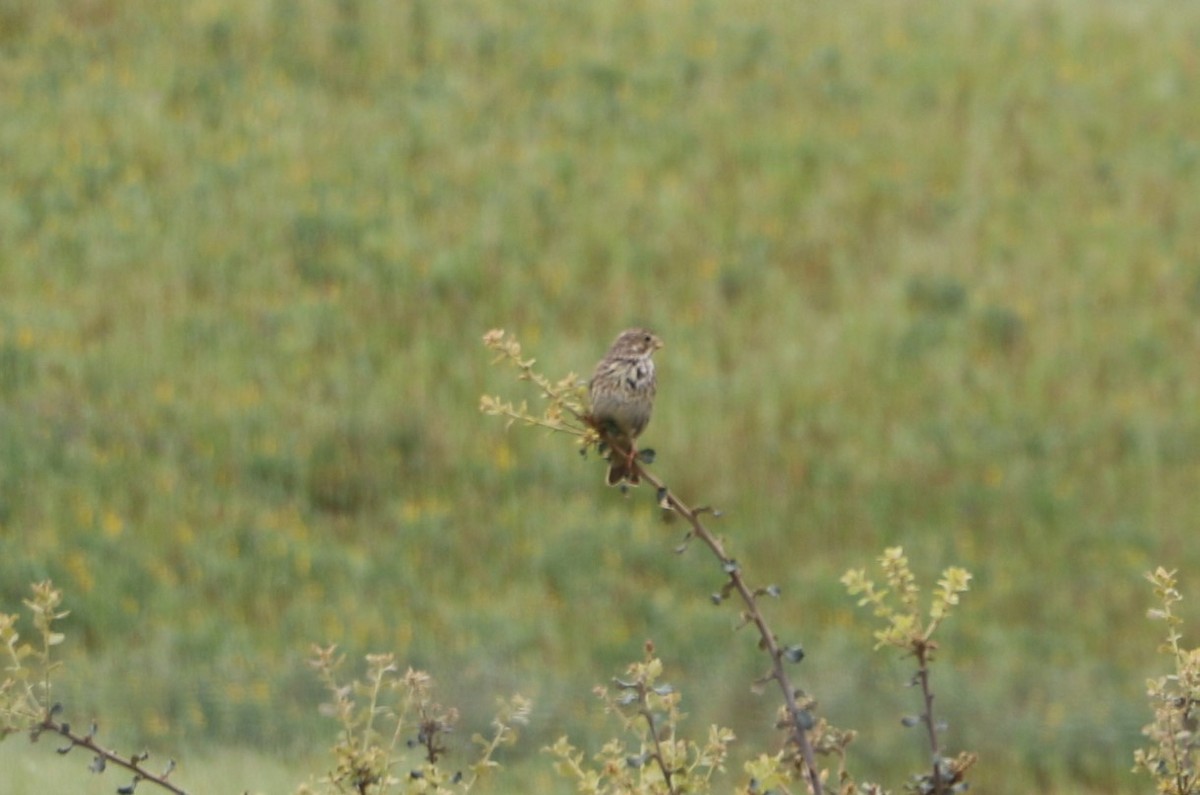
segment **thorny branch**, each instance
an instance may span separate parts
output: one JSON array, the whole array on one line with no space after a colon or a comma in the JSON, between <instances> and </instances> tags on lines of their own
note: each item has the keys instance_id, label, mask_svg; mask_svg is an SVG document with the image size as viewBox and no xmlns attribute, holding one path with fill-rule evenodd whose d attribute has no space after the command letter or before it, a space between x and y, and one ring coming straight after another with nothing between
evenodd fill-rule
<instances>
[{"instance_id":1,"label":"thorny branch","mask_svg":"<svg viewBox=\"0 0 1200 795\"><path fill-rule=\"evenodd\" d=\"M31 730L31 739L35 742L44 731L67 738L69 744L55 750L64 755L77 747L84 748L95 755L89 769L95 773L102 773L110 763L133 773L133 779L129 785L117 789L118 795L132 795L140 781L148 781L175 795L187 795L185 790L167 780L177 764L170 759L163 773L157 774L151 772L142 765L149 759L149 753L144 751L125 757L98 744L95 740L97 725L93 723L86 734L75 733L68 723L56 720L56 716L62 709L61 704L55 704Z\"/></svg>"},{"instance_id":2,"label":"thorny branch","mask_svg":"<svg viewBox=\"0 0 1200 795\"><path fill-rule=\"evenodd\" d=\"M942 771L942 759L939 746L937 725L934 718L933 707L934 696L929 684L929 659L933 646L932 642L926 642L918 645L914 653L918 663L918 670L916 678L921 688L924 709L922 718L927 730L933 759L932 784L934 793L942 793L946 784L943 780Z\"/></svg>"},{"instance_id":3,"label":"thorny branch","mask_svg":"<svg viewBox=\"0 0 1200 795\"><path fill-rule=\"evenodd\" d=\"M798 703L796 687L792 683L785 667L786 654L777 637L770 628L758 605L758 594L746 583L738 563L726 551L719 538L710 531L700 519L706 509L692 509L667 487L661 479L645 469L635 456L633 465L635 472L656 488L660 505L680 515L690 525L692 535L701 540L717 558L729 579L727 587L737 592L745 606L744 616L758 631L760 638L759 645L771 658L771 671L764 679L776 681L783 695L788 716L791 739L801 754L809 786L813 795L822 795L822 784L813 749L807 732L813 725L812 714ZM618 447L613 447L613 455L623 454Z\"/></svg>"}]
</instances>

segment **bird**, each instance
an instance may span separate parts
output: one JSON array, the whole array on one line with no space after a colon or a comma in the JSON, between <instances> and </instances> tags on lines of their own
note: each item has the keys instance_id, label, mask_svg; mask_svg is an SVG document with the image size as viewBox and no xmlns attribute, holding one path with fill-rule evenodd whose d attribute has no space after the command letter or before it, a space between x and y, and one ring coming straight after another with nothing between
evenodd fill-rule
<instances>
[{"instance_id":1,"label":"bird","mask_svg":"<svg viewBox=\"0 0 1200 795\"><path fill-rule=\"evenodd\" d=\"M609 449L607 483L613 486L624 483L636 486L640 479L634 461L636 455L635 440L645 429L651 417L657 386L655 367L652 357L655 351L663 347L663 342L656 334L643 328L630 328L620 333L597 365L589 382L590 418L593 425L603 435Z\"/></svg>"}]
</instances>

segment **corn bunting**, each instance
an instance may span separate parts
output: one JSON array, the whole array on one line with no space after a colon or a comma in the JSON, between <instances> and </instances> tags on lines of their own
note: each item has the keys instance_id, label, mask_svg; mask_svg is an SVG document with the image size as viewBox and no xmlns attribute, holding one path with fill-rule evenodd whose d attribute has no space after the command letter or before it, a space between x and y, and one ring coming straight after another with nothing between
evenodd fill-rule
<instances>
[{"instance_id":1,"label":"corn bunting","mask_svg":"<svg viewBox=\"0 0 1200 795\"><path fill-rule=\"evenodd\" d=\"M646 329L634 328L623 331L616 339L604 357L597 365L589 384L592 423L605 437L609 447L607 483L614 486L624 481L635 486L639 480L634 461L636 454L634 442L649 422L656 392L656 377L652 354L664 345L659 337Z\"/></svg>"}]
</instances>

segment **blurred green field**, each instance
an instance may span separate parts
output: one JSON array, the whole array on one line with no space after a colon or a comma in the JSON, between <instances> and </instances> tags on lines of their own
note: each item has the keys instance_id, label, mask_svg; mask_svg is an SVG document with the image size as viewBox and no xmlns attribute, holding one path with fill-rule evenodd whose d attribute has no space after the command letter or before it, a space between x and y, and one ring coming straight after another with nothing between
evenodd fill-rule
<instances>
[{"instance_id":1,"label":"blurred green field","mask_svg":"<svg viewBox=\"0 0 1200 795\"><path fill-rule=\"evenodd\" d=\"M565 731L593 744L613 733L590 693L654 639L700 735L712 720L734 727L746 753L772 747L773 698L749 693L764 665L729 611L708 604L721 576L699 550L673 555L682 528L661 522L648 493L623 500L564 439L511 429L477 412L482 392L529 397L483 351L479 336L496 325L516 333L549 375L588 371L619 328L645 322L664 337L656 415L646 435L660 472L685 499L723 508L720 527L751 577L784 586L770 618L809 651L798 676L834 723L860 730L852 767L897 789L927 754L898 718L916 710L907 662L871 652L871 625L836 579L899 543L929 583L945 565L964 565L977 578L947 633L935 679L950 748L980 751L975 786L986 792L1124 792L1151 787L1128 772L1148 713L1143 679L1161 668L1143 572L1157 564L1180 568L1183 589L1200 594L1195 498L1200 484L1200 6L1091 0L810 3L620 0L587 2L0 0L0 607L16 610L31 581L51 576L67 593L68 670L60 691L70 716L101 715L104 740L172 749L240 746L280 760L314 758L334 736L305 660L310 642L336 642L353 655L386 650L439 678L443 700L463 709L462 757L499 697L518 691L535 699L534 722L507 763L513 792L550 788L542 746Z\"/></svg>"}]
</instances>

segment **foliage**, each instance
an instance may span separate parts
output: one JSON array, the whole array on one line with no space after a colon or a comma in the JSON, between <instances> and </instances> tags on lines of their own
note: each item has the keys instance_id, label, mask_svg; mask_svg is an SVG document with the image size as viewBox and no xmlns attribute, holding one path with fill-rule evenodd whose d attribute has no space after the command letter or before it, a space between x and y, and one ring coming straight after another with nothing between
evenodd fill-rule
<instances>
[{"instance_id":1,"label":"foliage","mask_svg":"<svg viewBox=\"0 0 1200 795\"><path fill-rule=\"evenodd\" d=\"M705 741L701 744L680 735L680 723L684 715L678 710L682 694L676 687L662 680L663 664L654 654L653 645L647 644L645 659L628 667L625 679L613 679L612 688L596 687L596 695L604 701L606 713L618 716L623 733L631 739L610 739L595 756L595 767L587 763L584 752L574 747L564 735L545 750L553 755L555 770L562 776L575 782L577 791L589 795L614 795L618 793L638 793L642 795L664 795L668 793L706 793L712 791L712 775L723 771L729 745L735 740L732 731L715 725L710 727Z\"/></svg>"},{"instance_id":2,"label":"foliage","mask_svg":"<svg viewBox=\"0 0 1200 795\"><path fill-rule=\"evenodd\" d=\"M901 547L893 547L886 550L879 560L888 588L880 591L863 569L850 570L843 576L842 581L852 596L861 595L859 606L871 606L876 617L884 619L884 627L876 631L877 649L883 646L891 646L932 661L937 645L931 638L959 600L959 594L966 592L973 575L958 567L947 568L938 582L928 609L928 618L923 617L919 600L920 590Z\"/></svg>"},{"instance_id":3,"label":"foliage","mask_svg":"<svg viewBox=\"0 0 1200 795\"><path fill-rule=\"evenodd\" d=\"M1142 730L1152 744L1135 752L1135 771L1146 772L1154 778L1157 793L1164 795L1189 795L1200 791L1200 772L1197 765L1197 751L1200 747L1200 722L1197 718L1197 710L1200 706L1200 648L1188 649L1181 644L1183 619L1173 609L1183 598L1177 587L1176 572L1160 567L1147 575L1160 606L1149 610L1149 618L1165 623L1167 637L1159 650L1171 659L1173 672L1150 679L1147 683L1147 695L1154 713L1154 720Z\"/></svg>"},{"instance_id":4,"label":"foliage","mask_svg":"<svg viewBox=\"0 0 1200 795\"><path fill-rule=\"evenodd\" d=\"M76 748L82 748L93 755L88 771L100 775L112 765L132 773L131 783L116 788L117 795L132 795L140 782L147 782L175 795L186 795L185 791L168 780L176 766L175 760L169 760L164 770L157 773L146 767L151 753L144 751L125 756L97 743L98 724L93 721L85 735L73 730L70 724L61 719L64 707L52 699L54 675L63 667L61 662L51 658L51 649L64 641L66 636L53 625L70 614L60 609L62 594L49 580L32 585L33 597L24 601L40 644L20 643L20 635L16 630L18 615L0 613L0 642L7 647L8 661L0 687L0 741L13 733L26 733L35 743L44 732L64 738L67 744L57 748L57 753L64 756Z\"/></svg>"},{"instance_id":5,"label":"foliage","mask_svg":"<svg viewBox=\"0 0 1200 795\"><path fill-rule=\"evenodd\" d=\"M0 740L13 733L34 731L51 711L51 687L53 674L62 667L62 663L52 658L51 649L63 642L65 636L52 625L70 613L58 609L62 599L61 591L55 589L48 580L32 585L32 598L24 600L39 641L36 645L20 641L20 634L17 630L19 615L0 613L0 643L5 647L7 659L3 680L0 684Z\"/></svg>"},{"instance_id":6,"label":"foliage","mask_svg":"<svg viewBox=\"0 0 1200 795\"><path fill-rule=\"evenodd\" d=\"M489 739L477 734L472 739L481 752L468 771L446 772L439 763L446 752L445 737L454 731L459 720L457 709L443 707L432 700L432 680L427 674L409 668L401 675L392 654L369 654L364 678L344 684L339 677L345 658L333 647L315 648L311 662L331 699L321 710L338 721L341 731L333 749L335 768L317 783L300 786L296 795L314 795L327 792L379 795L386 793L436 793L440 795L469 792L481 776L498 765L492 758L497 748L514 743L518 726L526 725L532 704L518 695L500 705Z\"/></svg>"},{"instance_id":7,"label":"foliage","mask_svg":"<svg viewBox=\"0 0 1200 795\"><path fill-rule=\"evenodd\" d=\"M518 369L520 380L529 381L538 387L546 404L540 415L531 414L526 401L516 404L496 396L483 395L480 400L480 410L487 415L508 417L509 425L518 420L528 425L537 425L553 431L567 432L579 436L583 451L599 442L596 430L585 422L585 394L582 381L573 371L554 382L534 369L535 359L522 359L520 342L501 329L492 329L483 336L484 346L499 353L493 364L506 361Z\"/></svg>"},{"instance_id":8,"label":"foliage","mask_svg":"<svg viewBox=\"0 0 1200 795\"><path fill-rule=\"evenodd\" d=\"M314 648L310 663L331 699L321 710L338 721L341 730L333 748L335 768L321 780L298 787L297 794L350 793L357 795L383 795L387 793L468 793L482 776L498 766L492 757L499 748L515 743L518 727L527 724L532 704L519 695L501 703L492 724L491 737L473 736L480 753L467 772L444 773L439 761L446 752L445 737L457 728L458 712L432 701L432 680L427 674L409 668L402 676L391 654L368 654L365 677L344 684L339 677L345 658L331 646ZM63 664L51 658L50 649L66 639L52 624L69 614L58 609L63 595L48 581L33 585L33 598L25 601L41 646L20 642L16 614L0 614L0 640L7 648L8 663L0 687L0 739L21 731L35 741L45 732L65 738L68 744L56 750L63 756L79 746L94 754L88 771L99 774L113 764L134 773L131 784L116 789L122 795L131 795L142 781L177 795L187 795L169 779L177 764L172 759L160 775L147 770L148 751L125 757L97 744L97 723L81 735L60 719L64 705L52 702L52 676ZM400 778L395 770L404 764L407 773Z\"/></svg>"},{"instance_id":9,"label":"foliage","mask_svg":"<svg viewBox=\"0 0 1200 795\"><path fill-rule=\"evenodd\" d=\"M959 595L967 591L973 575L958 567L946 568L934 591L926 614L919 602L920 589L901 547L893 547L886 550L879 560L888 588L881 591L862 569L848 571L841 580L852 596L861 595L859 606L871 606L876 617L884 620L884 626L875 632L876 648L891 645L916 659L917 670L910 684L920 687L923 711L916 717L905 717L902 722L907 726L924 725L932 756L932 770L913 777L909 785L910 791L924 795L943 795L967 791L965 774L976 762L976 754L965 752L952 759L942 754L939 735L945 728L934 714L934 696L930 682L930 667L938 647L932 637L959 600Z\"/></svg>"}]
</instances>

